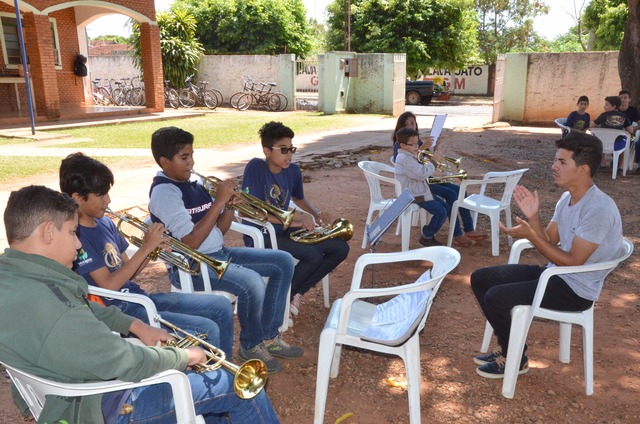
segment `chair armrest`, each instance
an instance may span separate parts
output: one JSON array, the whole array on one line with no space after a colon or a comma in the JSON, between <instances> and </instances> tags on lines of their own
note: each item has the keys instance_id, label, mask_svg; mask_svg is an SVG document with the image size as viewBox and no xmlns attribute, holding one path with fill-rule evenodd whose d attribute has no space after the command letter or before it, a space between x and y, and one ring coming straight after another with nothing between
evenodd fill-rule
<instances>
[{"instance_id":1,"label":"chair armrest","mask_svg":"<svg viewBox=\"0 0 640 424\"><path fill-rule=\"evenodd\" d=\"M523 250L534 248L534 246L529 240L525 239L519 239L512 245L508 261L508 264L518 264Z\"/></svg>"},{"instance_id":2,"label":"chair armrest","mask_svg":"<svg viewBox=\"0 0 640 424\"><path fill-rule=\"evenodd\" d=\"M116 299L139 304L145 308L150 325L159 329L161 325L154 320L158 313L155 305L149 297L140 294L128 293L110 290L89 285L89 293L97 296Z\"/></svg>"},{"instance_id":3,"label":"chair armrest","mask_svg":"<svg viewBox=\"0 0 640 424\"><path fill-rule=\"evenodd\" d=\"M261 232L258 228L237 222L232 222L230 229L233 231L249 236L253 241L254 247L259 248L264 248L264 240L263 236Z\"/></svg>"},{"instance_id":4,"label":"chair armrest","mask_svg":"<svg viewBox=\"0 0 640 424\"><path fill-rule=\"evenodd\" d=\"M270 241L271 241L271 245L273 249L277 249L277 242L275 230L274 226L269 222L262 222L252 218L236 215L236 218L241 221L246 221L262 227L266 229L269 235ZM262 247L265 246L263 238ZM256 228L259 232L261 231ZM261 235L262 238L262 232Z\"/></svg>"}]
</instances>

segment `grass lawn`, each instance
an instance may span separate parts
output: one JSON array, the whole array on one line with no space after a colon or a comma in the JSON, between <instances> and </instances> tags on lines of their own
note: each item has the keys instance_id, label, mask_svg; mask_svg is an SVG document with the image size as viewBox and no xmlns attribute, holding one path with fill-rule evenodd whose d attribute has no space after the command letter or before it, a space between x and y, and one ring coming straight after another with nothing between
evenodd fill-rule
<instances>
[{"instance_id":1,"label":"grass lawn","mask_svg":"<svg viewBox=\"0 0 640 424\"><path fill-rule=\"evenodd\" d=\"M197 117L158 121L139 122L95 127L57 130L50 132L62 133L78 138L91 138L92 141L73 143L77 148L149 148L151 135L156 129L166 126L176 126L193 133L198 148L221 147L256 142L259 138L257 132L264 123L273 120L279 121L292 128L297 135L302 135L339 128L345 128L370 124L389 116L383 115L368 115L346 114L325 115L317 112L300 112L284 113L220 111Z\"/></svg>"}]
</instances>

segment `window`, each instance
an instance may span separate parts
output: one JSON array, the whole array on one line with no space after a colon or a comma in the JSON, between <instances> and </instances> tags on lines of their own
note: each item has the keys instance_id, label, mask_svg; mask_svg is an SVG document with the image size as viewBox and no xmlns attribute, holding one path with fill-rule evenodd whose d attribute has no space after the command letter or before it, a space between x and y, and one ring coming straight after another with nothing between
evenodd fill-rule
<instances>
[{"instance_id":1,"label":"window","mask_svg":"<svg viewBox=\"0 0 640 424\"><path fill-rule=\"evenodd\" d=\"M21 63L21 57L18 33L17 20L13 14L3 13L0 16L0 41L2 45L2 52L6 68L11 69L16 69L17 65ZM54 62L56 67L61 67L60 43L58 37L57 26L55 18L49 18L52 35L52 46L54 57Z\"/></svg>"}]
</instances>

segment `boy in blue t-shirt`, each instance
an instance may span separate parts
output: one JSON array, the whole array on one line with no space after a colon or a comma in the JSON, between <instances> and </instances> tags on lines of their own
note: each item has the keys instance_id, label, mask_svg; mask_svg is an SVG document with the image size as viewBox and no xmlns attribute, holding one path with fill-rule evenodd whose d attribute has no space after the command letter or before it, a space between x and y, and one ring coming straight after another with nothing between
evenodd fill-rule
<instances>
[{"instance_id":1,"label":"boy in blue t-shirt","mask_svg":"<svg viewBox=\"0 0 640 424\"><path fill-rule=\"evenodd\" d=\"M579 97L577 104L578 110L571 112L566 120L565 125L573 130L584 132L589 128L590 124L590 115L585 111L589 105L589 101L588 97L583 95ZM564 137L570 132L565 130L562 136Z\"/></svg>"},{"instance_id":2,"label":"boy in blue t-shirt","mask_svg":"<svg viewBox=\"0 0 640 424\"><path fill-rule=\"evenodd\" d=\"M149 260L147 256L161 244L164 236L164 227L160 224L154 224L149 227L145 235L143 244L130 259L126 253L128 243L105 212L110 202L109 192L114 182L113 174L106 165L81 153L76 153L69 156L62 161L60 169L60 190L72 197L78 204L78 224L77 235L82 244L73 267L74 271L84 277L90 285L112 290L146 295L153 301L162 318L189 332L206 334L208 342L219 347L230 357L232 352L233 334L233 313L229 301L221 296L204 296L182 293L147 293L137 284L131 280L145 267ZM140 304L110 299L102 299L108 305L115 305L125 313L146 322L148 320L145 309Z\"/></svg>"}]
</instances>

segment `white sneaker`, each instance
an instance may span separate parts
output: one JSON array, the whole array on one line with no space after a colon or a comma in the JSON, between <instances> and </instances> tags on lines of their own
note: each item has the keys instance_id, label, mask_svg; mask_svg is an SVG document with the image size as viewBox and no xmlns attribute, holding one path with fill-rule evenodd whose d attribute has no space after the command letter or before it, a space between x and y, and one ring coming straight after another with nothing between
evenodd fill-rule
<instances>
[{"instance_id":1,"label":"white sneaker","mask_svg":"<svg viewBox=\"0 0 640 424\"><path fill-rule=\"evenodd\" d=\"M299 313L299 311L301 304L302 295L296 293L290 303L290 311L293 315L297 317Z\"/></svg>"}]
</instances>

